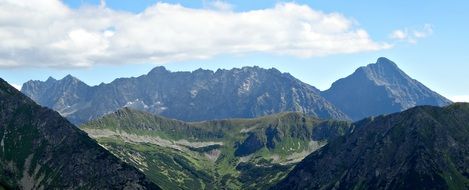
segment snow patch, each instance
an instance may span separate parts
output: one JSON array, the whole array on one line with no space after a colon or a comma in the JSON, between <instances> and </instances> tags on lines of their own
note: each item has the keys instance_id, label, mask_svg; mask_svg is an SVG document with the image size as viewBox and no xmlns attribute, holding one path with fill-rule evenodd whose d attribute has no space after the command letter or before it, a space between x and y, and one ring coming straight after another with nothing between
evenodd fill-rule
<instances>
[{"instance_id":1,"label":"snow patch","mask_svg":"<svg viewBox=\"0 0 469 190\"><path fill-rule=\"evenodd\" d=\"M149 106L144 103L143 100L139 100L138 98L133 101L130 101L126 103L124 107L127 107L139 110L144 110L148 109Z\"/></svg>"},{"instance_id":2,"label":"snow patch","mask_svg":"<svg viewBox=\"0 0 469 190\"><path fill-rule=\"evenodd\" d=\"M191 97L191 98L195 98L197 96L198 92L197 90L192 90L190 91Z\"/></svg>"}]
</instances>

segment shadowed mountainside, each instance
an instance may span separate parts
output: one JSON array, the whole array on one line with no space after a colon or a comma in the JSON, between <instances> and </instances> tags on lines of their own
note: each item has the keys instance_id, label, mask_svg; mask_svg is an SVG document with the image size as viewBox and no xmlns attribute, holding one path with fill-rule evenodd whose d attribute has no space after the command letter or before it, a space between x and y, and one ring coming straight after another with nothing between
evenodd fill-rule
<instances>
[{"instance_id":1,"label":"shadowed mountainside","mask_svg":"<svg viewBox=\"0 0 469 190\"><path fill-rule=\"evenodd\" d=\"M444 106L449 105L451 101L431 90L416 80L411 78L397 67L395 63L385 58L379 58L375 64L371 64L357 69L352 75L334 82L331 88L321 93L325 98L354 120L358 120L370 116L374 116L398 112L420 105L427 105Z\"/></svg>"},{"instance_id":2,"label":"shadowed mountainside","mask_svg":"<svg viewBox=\"0 0 469 190\"><path fill-rule=\"evenodd\" d=\"M410 109L404 112L362 120L354 124L354 131L349 135L338 138L319 150L306 157L290 174L272 189L469 189L469 183L469 104L458 103L443 108L428 106L423 106Z\"/></svg>"},{"instance_id":3,"label":"shadowed mountainside","mask_svg":"<svg viewBox=\"0 0 469 190\"><path fill-rule=\"evenodd\" d=\"M120 189L159 189L156 185L149 181L143 174L133 167L121 161L103 148L76 127L63 118L56 112L38 105L4 81L0 78L0 184L7 188L18 189L109 189L113 188Z\"/></svg>"}]
</instances>

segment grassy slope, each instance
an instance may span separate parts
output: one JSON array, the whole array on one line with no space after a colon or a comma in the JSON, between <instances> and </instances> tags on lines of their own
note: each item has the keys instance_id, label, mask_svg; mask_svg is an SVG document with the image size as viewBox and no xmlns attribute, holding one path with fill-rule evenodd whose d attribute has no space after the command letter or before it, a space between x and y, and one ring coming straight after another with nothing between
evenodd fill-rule
<instances>
[{"instance_id":1,"label":"grassy slope","mask_svg":"<svg viewBox=\"0 0 469 190\"><path fill-rule=\"evenodd\" d=\"M122 159L140 169L153 181L165 189L211 189L216 188L239 189L258 189L266 188L283 178L291 169L293 164L326 143L330 139L345 134L350 125L346 122L322 121L296 113L285 113L253 119L238 119L188 123L151 115L147 113L131 110L126 108L80 127L87 132L103 146ZM236 151L244 153L236 156ZM257 147L257 149L248 150L252 147ZM247 140L251 136L251 141Z\"/></svg>"},{"instance_id":2,"label":"grassy slope","mask_svg":"<svg viewBox=\"0 0 469 190\"><path fill-rule=\"evenodd\" d=\"M62 117L56 112L38 105L0 78L0 189L88 189L92 188L103 189L111 187L119 189L132 188L159 189L157 186L147 180L143 173L139 172L133 167L123 162L112 154L106 151L93 140Z\"/></svg>"},{"instance_id":3,"label":"grassy slope","mask_svg":"<svg viewBox=\"0 0 469 190\"><path fill-rule=\"evenodd\" d=\"M337 139L318 151L310 155L297 165L293 171L273 189L401 189L469 189L468 159L469 147L469 103L457 103L446 107L421 106L413 108L403 112L367 119L354 123L355 130L352 134Z\"/></svg>"}]
</instances>

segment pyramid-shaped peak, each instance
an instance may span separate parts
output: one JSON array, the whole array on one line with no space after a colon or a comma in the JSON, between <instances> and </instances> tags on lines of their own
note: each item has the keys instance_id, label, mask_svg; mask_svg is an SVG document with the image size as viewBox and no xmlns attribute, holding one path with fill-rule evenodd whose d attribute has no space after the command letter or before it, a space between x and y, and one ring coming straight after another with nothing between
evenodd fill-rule
<instances>
[{"instance_id":1,"label":"pyramid-shaped peak","mask_svg":"<svg viewBox=\"0 0 469 190\"><path fill-rule=\"evenodd\" d=\"M385 57L382 57L378 58L375 64L379 66L384 66L398 68L397 64L392 61L389 59Z\"/></svg>"},{"instance_id":2,"label":"pyramid-shaped peak","mask_svg":"<svg viewBox=\"0 0 469 190\"><path fill-rule=\"evenodd\" d=\"M58 81L58 84L63 85L75 85L84 86L88 86L88 85L79 79L69 74L65 76L65 77Z\"/></svg>"},{"instance_id":3,"label":"pyramid-shaped peak","mask_svg":"<svg viewBox=\"0 0 469 190\"><path fill-rule=\"evenodd\" d=\"M362 73L366 74L367 78L368 78L375 81L379 80L380 81L384 81L397 79L399 78L407 80L410 80L410 77L401 70L397 65L397 64L390 60L384 57L381 57L377 59L376 63L373 63L368 65L364 67L360 67L354 74Z\"/></svg>"},{"instance_id":4,"label":"pyramid-shaped peak","mask_svg":"<svg viewBox=\"0 0 469 190\"><path fill-rule=\"evenodd\" d=\"M56 79L51 76L49 76L46 81L47 82L58 81Z\"/></svg>"},{"instance_id":5,"label":"pyramid-shaped peak","mask_svg":"<svg viewBox=\"0 0 469 190\"><path fill-rule=\"evenodd\" d=\"M357 69L353 74L348 76L333 83L330 89L326 90L323 94L328 100L343 110L354 120L362 119L368 116L373 116L402 111L417 105L431 105L442 106L447 105L451 102L442 96L436 93L416 80L407 75L405 72L398 68L394 62L381 56L375 63Z\"/></svg>"},{"instance_id":6,"label":"pyramid-shaped peak","mask_svg":"<svg viewBox=\"0 0 469 190\"><path fill-rule=\"evenodd\" d=\"M70 74L66 75L62 80L72 80L81 81L79 79L75 77Z\"/></svg>"}]
</instances>

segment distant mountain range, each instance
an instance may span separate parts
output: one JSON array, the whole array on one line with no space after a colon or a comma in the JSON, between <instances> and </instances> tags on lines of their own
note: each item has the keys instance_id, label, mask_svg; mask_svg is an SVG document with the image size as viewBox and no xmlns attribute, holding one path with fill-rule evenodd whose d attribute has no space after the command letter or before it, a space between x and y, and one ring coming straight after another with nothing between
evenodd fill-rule
<instances>
[{"instance_id":1,"label":"distant mountain range","mask_svg":"<svg viewBox=\"0 0 469 190\"><path fill-rule=\"evenodd\" d=\"M284 179L271 189L406 189L469 189L469 104L458 103L443 108L428 106L422 106L410 109L401 113L397 113L386 116L373 117L353 124L354 130L351 134L338 138L307 157Z\"/></svg>"},{"instance_id":2,"label":"distant mountain range","mask_svg":"<svg viewBox=\"0 0 469 190\"><path fill-rule=\"evenodd\" d=\"M23 85L22 92L40 104L51 108L59 112L73 123L80 124L115 111L123 107L128 107L186 121L197 121L230 118L250 118L289 111L299 112L325 119L356 120L369 116L398 112L417 105L433 105L442 106L450 104L450 101L427 88L422 84L408 76L392 62L385 58L380 58L376 63L360 68L352 75L334 83L330 89L322 92L314 87L300 81L287 73L282 73L275 69L264 69L257 67L245 67L238 69L210 71L201 69L191 72L171 72L162 67L156 67L146 75L134 78L119 78L110 83L91 87L70 75L60 80L50 78L44 82L40 81L29 81Z\"/></svg>"},{"instance_id":3,"label":"distant mountain range","mask_svg":"<svg viewBox=\"0 0 469 190\"><path fill-rule=\"evenodd\" d=\"M37 81L31 81L24 84L21 91L42 105L55 109L74 123L82 123L99 117L105 114L113 112L123 107L128 107L186 121L196 121L229 118L249 118L288 111L296 111L323 118L349 119L346 115L322 97L319 90L294 78L291 74L282 73L275 69L268 70L257 67L246 67L239 69L211 71L201 69L191 72L169 72L163 67L156 67L146 75L135 78L121 78L107 84L90 87L70 75L61 80L57 80L50 78L45 82Z\"/></svg>"},{"instance_id":4,"label":"distant mountain range","mask_svg":"<svg viewBox=\"0 0 469 190\"><path fill-rule=\"evenodd\" d=\"M8 84L0 78L0 189L160 189L156 185L148 180L143 174L133 167L121 161L99 145L76 127L63 118L56 112L40 106Z\"/></svg>"},{"instance_id":5,"label":"distant mountain range","mask_svg":"<svg viewBox=\"0 0 469 190\"><path fill-rule=\"evenodd\" d=\"M118 157L140 169L154 182L165 189L266 189L280 180L291 170L293 166L307 155L323 146L332 140L349 133L350 129L350 123L341 121L322 120L299 113L284 113L252 119L236 119L189 123L153 115L143 112L124 108L79 127L99 142L99 143Z\"/></svg>"}]
</instances>

